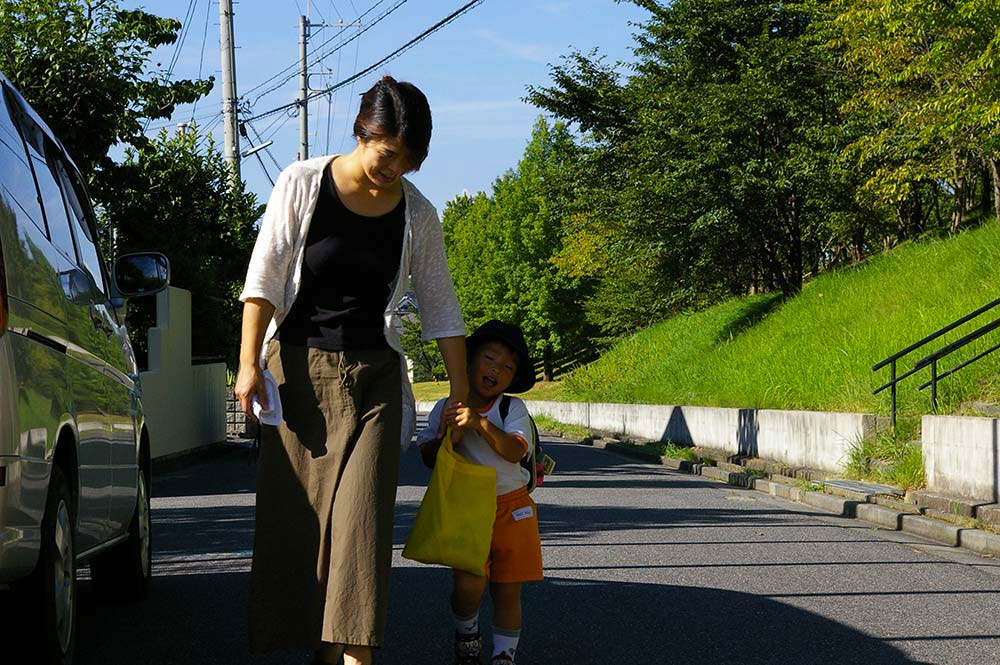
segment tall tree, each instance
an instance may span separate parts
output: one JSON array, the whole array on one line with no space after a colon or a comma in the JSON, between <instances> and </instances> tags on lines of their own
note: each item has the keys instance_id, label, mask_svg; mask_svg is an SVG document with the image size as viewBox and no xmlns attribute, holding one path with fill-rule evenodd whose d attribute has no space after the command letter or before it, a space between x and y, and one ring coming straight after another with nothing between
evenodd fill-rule
<instances>
[{"instance_id":1,"label":"tall tree","mask_svg":"<svg viewBox=\"0 0 1000 665\"><path fill-rule=\"evenodd\" d=\"M553 379L553 356L580 346L589 332L578 313L587 285L585 280L558 270L553 259L563 246L564 222L572 203L577 147L564 125L551 125L539 118L534 127L531 139L518 166L495 180L491 196L461 197L447 204L444 215L445 235L457 291L467 319L472 326L491 318L499 318L520 324L534 352L543 363L545 378Z\"/></svg>"},{"instance_id":2,"label":"tall tree","mask_svg":"<svg viewBox=\"0 0 1000 665\"><path fill-rule=\"evenodd\" d=\"M107 151L118 142L141 147L149 142L143 134L144 121L169 117L178 104L192 102L211 91L212 80L169 80L168 72L148 72L152 50L175 41L182 24L177 20L158 17L143 11L122 9L116 0L0 0L0 70L9 78L64 143L79 168L90 181L102 177L101 171L112 163Z\"/></svg>"},{"instance_id":3,"label":"tall tree","mask_svg":"<svg viewBox=\"0 0 1000 665\"><path fill-rule=\"evenodd\" d=\"M224 356L230 367L237 365L241 311L237 298L242 285L255 236L254 224L263 211L254 194L245 191L241 182L232 188L232 172L210 137L203 137L195 127L186 133L169 134L164 130L144 147L127 149L123 163L108 166L108 180L115 185L94 190L103 201L103 215L107 224L116 230L115 249L117 254L154 250L164 252L170 261L172 285L192 291L192 353L197 356ZM141 320L143 310L138 306L130 317L130 326L141 349L145 341L143 333L151 322Z\"/></svg>"},{"instance_id":4,"label":"tall tree","mask_svg":"<svg viewBox=\"0 0 1000 665\"><path fill-rule=\"evenodd\" d=\"M762 289L794 293L801 288L804 276L828 258L834 234L843 233L829 221L855 217L852 175L837 158L846 139L838 109L845 96L842 81L832 64L832 55L818 46L810 30L814 14L812 5L771 3L760 0L676 0L668 5L649 0L633 0L652 14L638 32L634 73L623 81L600 58L574 53L552 70L553 86L529 89L528 100L580 126L593 140L577 228L567 246L588 249L590 262L604 263L599 289L590 303L590 312L607 332L620 332L648 322L640 318L712 301L724 295ZM572 269L573 256L563 255L561 264Z\"/></svg>"},{"instance_id":5,"label":"tall tree","mask_svg":"<svg viewBox=\"0 0 1000 665\"><path fill-rule=\"evenodd\" d=\"M951 196L950 230L956 232L975 203L973 192L979 171L989 168L996 212L1000 216L1000 174L997 167L1000 154L1000 2L996 0L835 0L837 41L849 70L860 80L860 87L845 108L853 114L874 119L871 131L854 141L850 153L867 176L865 188L875 200L895 205L913 200L914 189L922 183L943 183Z\"/></svg>"}]
</instances>

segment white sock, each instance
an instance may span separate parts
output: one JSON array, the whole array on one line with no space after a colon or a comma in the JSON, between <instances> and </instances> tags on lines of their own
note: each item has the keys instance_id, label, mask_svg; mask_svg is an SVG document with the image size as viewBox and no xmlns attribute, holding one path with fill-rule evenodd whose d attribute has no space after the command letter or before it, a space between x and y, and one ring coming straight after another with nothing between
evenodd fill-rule
<instances>
[{"instance_id":1,"label":"white sock","mask_svg":"<svg viewBox=\"0 0 1000 665\"><path fill-rule=\"evenodd\" d=\"M505 629L493 626L493 658L499 655L505 655L513 660L515 656L519 640L520 629Z\"/></svg>"},{"instance_id":2,"label":"white sock","mask_svg":"<svg viewBox=\"0 0 1000 665\"><path fill-rule=\"evenodd\" d=\"M464 618L460 617L453 612L453 617L457 633L461 635L475 635L479 633L479 614L478 611L470 617Z\"/></svg>"}]
</instances>

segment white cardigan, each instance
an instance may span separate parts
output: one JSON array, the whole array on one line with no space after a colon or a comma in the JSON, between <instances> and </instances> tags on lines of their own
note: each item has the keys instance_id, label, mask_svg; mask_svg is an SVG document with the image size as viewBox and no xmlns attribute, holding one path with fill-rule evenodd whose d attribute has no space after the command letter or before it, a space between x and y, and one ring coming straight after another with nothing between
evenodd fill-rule
<instances>
[{"instance_id":1,"label":"white cardigan","mask_svg":"<svg viewBox=\"0 0 1000 665\"><path fill-rule=\"evenodd\" d=\"M400 354L403 410L401 447L408 447L415 430L415 406L406 366L396 328L398 321L395 311L407 290L407 282L410 277L419 307L423 340L466 335L466 330L447 264L441 226L435 209L405 177L402 181L405 201L405 225L400 267L392 286L390 299L384 314L384 335L389 346ZM310 222L318 199L323 173L336 155L295 162L281 172L269 198L249 265L246 281L239 300L258 298L270 302L276 310L268 326L261 352L261 364L268 344L294 302L301 284L301 270Z\"/></svg>"}]
</instances>

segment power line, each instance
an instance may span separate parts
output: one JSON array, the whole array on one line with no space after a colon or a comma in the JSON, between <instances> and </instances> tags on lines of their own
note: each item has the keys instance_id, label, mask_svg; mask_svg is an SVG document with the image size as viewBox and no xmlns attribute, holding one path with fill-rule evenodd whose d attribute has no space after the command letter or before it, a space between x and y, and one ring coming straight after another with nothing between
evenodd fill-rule
<instances>
[{"instance_id":1,"label":"power line","mask_svg":"<svg viewBox=\"0 0 1000 665\"><path fill-rule=\"evenodd\" d=\"M345 120L344 129L341 135L341 140L337 150L343 151L343 146L349 131L353 96L354 84L352 81L347 98L347 112L345 115ZM357 65L359 57L359 43L356 47L355 60L353 70L357 71Z\"/></svg>"},{"instance_id":2,"label":"power line","mask_svg":"<svg viewBox=\"0 0 1000 665\"><path fill-rule=\"evenodd\" d=\"M206 5L206 12L203 36L203 41L201 47L197 80L201 80L204 62L205 49L212 5L212 0L207 0ZM192 121L197 108L199 99L194 100L192 111Z\"/></svg>"},{"instance_id":3,"label":"power line","mask_svg":"<svg viewBox=\"0 0 1000 665\"><path fill-rule=\"evenodd\" d=\"M280 123L275 127L271 130L270 134L267 135L266 139L269 140L273 139L284 127L292 118L296 117L295 114L290 113L286 113Z\"/></svg>"},{"instance_id":4,"label":"power line","mask_svg":"<svg viewBox=\"0 0 1000 665\"><path fill-rule=\"evenodd\" d=\"M267 79L256 85L248 89L245 94L248 94L266 85L275 79L281 76L290 70L294 70L292 77L297 73L300 62L297 60L281 70ZM358 20L363 18L386 0L379 0L363 14L358 16ZM312 55L317 51L327 44L331 40L328 40L314 49ZM339 31L331 39L336 39L346 28ZM302 16L301 7L298 7L300 15ZM295 5L299 6L297 0ZM267 93L261 93L262 95Z\"/></svg>"},{"instance_id":5,"label":"power line","mask_svg":"<svg viewBox=\"0 0 1000 665\"><path fill-rule=\"evenodd\" d=\"M190 26L197 0L189 0L189 4L185 14L184 21L174 54L168 67L167 80L171 78L173 70L178 60L186 39Z\"/></svg>"},{"instance_id":6,"label":"power line","mask_svg":"<svg viewBox=\"0 0 1000 665\"><path fill-rule=\"evenodd\" d=\"M312 99L334 91L359 79L380 66L398 57L418 43L474 7L480 4L485 0L472 0L451 14L412 39L408 42L377 62L332 86L309 94L305 99L283 105L257 115L249 119L256 120L280 112L286 109L307 104Z\"/></svg>"},{"instance_id":7,"label":"power line","mask_svg":"<svg viewBox=\"0 0 1000 665\"><path fill-rule=\"evenodd\" d=\"M251 123L247 122L246 125L249 127L256 137L259 145L267 142L261 137L261 135ZM280 164L271 151L269 147L265 149L265 150L271 158L277 168L280 172L282 168Z\"/></svg>"},{"instance_id":8,"label":"power line","mask_svg":"<svg viewBox=\"0 0 1000 665\"><path fill-rule=\"evenodd\" d=\"M318 46L314 47L307 55L307 60L316 57L310 64L315 65L356 39L362 34L379 23L409 0L397 0L396 4L365 26L362 30L336 46L328 52L316 56L323 48L335 40L346 31L348 26L343 27L332 36ZM299 74L300 61L297 61L284 68L264 81L248 89L244 94L248 95L289 72L283 80L264 91L256 95L251 105L255 104L262 97L280 88ZM357 17L356 21L360 21L373 11L387 0L379 0L362 14Z\"/></svg>"},{"instance_id":9,"label":"power line","mask_svg":"<svg viewBox=\"0 0 1000 665\"><path fill-rule=\"evenodd\" d=\"M319 16L322 23L326 23L327 21L322 13L318 8L313 6L310 0L307 0L308 3L307 6L311 12L313 9ZM307 11L307 17L311 19L308 15Z\"/></svg>"},{"instance_id":10,"label":"power line","mask_svg":"<svg viewBox=\"0 0 1000 665\"><path fill-rule=\"evenodd\" d=\"M176 121L168 121L162 124L158 124L144 129L144 134L153 131L157 131L164 128L168 128L176 125ZM188 122L193 122L199 120L203 120L215 117L221 115L221 111L217 111L215 112L205 113L201 115L189 118Z\"/></svg>"},{"instance_id":11,"label":"power line","mask_svg":"<svg viewBox=\"0 0 1000 665\"><path fill-rule=\"evenodd\" d=\"M196 0L190 0L185 14L184 21L181 26L181 30L174 53L170 62L168 68L164 81L169 82L172 76L173 70L184 44L190 25L190 17L192 16ZM143 133L145 133L152 119L147 117L143 126Z\"/></svg>"}]
</instances>

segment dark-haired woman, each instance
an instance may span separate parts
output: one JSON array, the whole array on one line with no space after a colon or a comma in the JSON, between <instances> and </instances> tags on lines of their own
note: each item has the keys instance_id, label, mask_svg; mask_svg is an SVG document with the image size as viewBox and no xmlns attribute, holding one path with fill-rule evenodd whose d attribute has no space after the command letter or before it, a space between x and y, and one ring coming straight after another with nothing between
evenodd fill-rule
<instances>
[{"instance_id":1,"label":"dark-haired woman","mask_svg":"<svg viewBox=\"0 0 1000 665\"><path fill-rule=\"evenodd\" d=\"M383 644L392 548L392 522L400 450L409 444L415 426L414 403L397 334L395 312L411 278L418 302L424 339L437 339L448 371L453 402L467 399L464 325L447 266L440 223L433 207L403 175L420 167L427 154L432 120L426 98L415 86L385 77L364 94L354 128L357 145L351 153L296 162L281 173L268 202L240 299L244 302L240 371L234 389L248 415L255 395L267 411L264 366L278 386L284 422L277 426L262 425L256 504L256 525L250 596L250 645L255 654L296 647L314 648L317 662L336 662L342 651L347 664L371 662L371 648Z\"/></svg>"}]
</instances>

